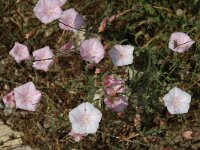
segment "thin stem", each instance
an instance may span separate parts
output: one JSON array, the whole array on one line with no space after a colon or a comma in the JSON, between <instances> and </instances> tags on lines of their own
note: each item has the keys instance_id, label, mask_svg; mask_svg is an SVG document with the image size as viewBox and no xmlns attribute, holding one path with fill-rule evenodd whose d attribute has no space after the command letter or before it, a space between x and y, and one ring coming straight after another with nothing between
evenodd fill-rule
<instances>
[{"instance_id":1,"label":"thin stem","mask_svg":"<svg viewBox=\"0 0 200 150\"><path fill-rule=\"evenodd\" d=\"M46 58L46 59L34 60L35 61L40 61L47 60L51 60L53 58Z\"/></svg>"},{"instance_id":2,"label":"thin stem","mask_svg":"<svg viewBox=\"0 0 200 150\"><path fill-rule=\"evenodd\" d=\"M193 40L189 41L188 41L184 43L176 45L175 48L179 47L180 46L194 41L191 41Z\"/></svg>"},{"instance_id":3,"label":"thin stem","mask_svg":"<svg viewBox=\"0 0 200 150\"><path fill-rule=\"evenodd\" d=\"M62 22L58 20L58 22L73 29L78 30L84 32L85 32L85 31L81 29L75 28Z\"/></svg>"},{"instance_id":4,"label":"thin stem","mask_svg":"<svg viewBox=\"0 0 200 150\"><path fill-rule=\"evenodd\" d=\"M53 57L52 58L46 58L46 59L38 59L38 60L34 60L34 61L45 61L45 60L50 60L53 59ZM59 57L59 56L62 56L63 54L66 54L65 52L59 51L57 53L60 53L60 55L54 56L54 57ZM76 48L70 49L72 51ZM62 54L62 55L61 54Z\"/></svg>"}]
</instances>

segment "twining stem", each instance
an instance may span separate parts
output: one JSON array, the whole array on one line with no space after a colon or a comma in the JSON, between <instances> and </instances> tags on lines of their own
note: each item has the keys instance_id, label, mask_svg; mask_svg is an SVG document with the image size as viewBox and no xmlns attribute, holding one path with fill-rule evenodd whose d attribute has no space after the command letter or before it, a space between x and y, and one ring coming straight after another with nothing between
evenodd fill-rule
<instances>
[{"instance_id":1,"label":"twining stem","mask_svg":"<svg viewBox=\"0 0 200 150\"><path fill-rule=\"evenodd\" d=\"M173 48L176 48L180 46L194 41L191 41L193 40L189 41L188 41L184 43L178 44Z\"/></svg>"},{"instance_id":2,"label":"twining stem","mask_svg":"<svg viewBox=\"0 0 200 150\"><path fill-rule=\"evenodd\" d=\"M42 59L34 60L35 61L42 61L49 60L53 59L53 57L51 58ZM58 51L57 53L60 53L61 55L53 56L56 57L62 56L63 55L61 54L66 54L66 53ZM75 48L71 49L69 50L75 50L73 49Z\"/></svg>"},{"instance_id":3,"label":"twining stem","mask_svg":"<svg viewBox=\"0 0 200 150\"><path fill-rule=\"evenodd\" d=\"M85 31L81 29L75 28L62 22L58 20L58 22L73 29L78 30L84 32L85 32Z\"/></svg>"}]
</instances>

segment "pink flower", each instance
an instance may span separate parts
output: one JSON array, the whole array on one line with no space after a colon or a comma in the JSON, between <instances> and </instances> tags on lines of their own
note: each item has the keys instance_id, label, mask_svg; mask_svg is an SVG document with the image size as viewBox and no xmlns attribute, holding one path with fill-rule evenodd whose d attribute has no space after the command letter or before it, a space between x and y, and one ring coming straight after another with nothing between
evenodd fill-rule
<instances>
[{"instance_id":1,"label":"pink flower","mask_svg":"<svg viewBox=\"0 0 200 150\"><path fill-rule=\"evenodd\" d=\"M177 52L181 53L188 50L195 42L185 33L181 32L175 32L171 34L169 42L169 48L174 51Z\"/></svg>"},{"instance_id":2,"label":"pink flower","mask_svg":"<svg viewBox=\"0 0 200 150\"><path fill-rule=\"evenodd\" d=\"M128 99L125 95L121 95L123 96L120 96L112 98L108 98L104 99L104 102L108 108L112 108L111 109L116 112L120 112L124 110L128 105Z\"/></svg>"},{"instance_id":3,"label":"pink flower","mask_svg":"<svg viewBox=\"0 0 200 150\"><path fill-rule=\"evenodd\" d=\"M133 55L134 47L130 45L116 45L109 51L109 55L114 65L118 66L122 66L132 64L133 62Z\"/></svg>"},{"instance_id":4,"label":"pink flower","mask_svg":"<svg viewBox=\"0 0 200 150\"><path fill-rule=\"evenodd\" d=\"M10 92L2 98L4 103L6 107L12 107L10 108L16 107L16 104L14 96L14 92L12 91Z\"/></svg>"},{"instance_id":5,"label":"pink flower","mask_svg":"<svg viewBox=\"0 0 200 150\"><path fill-rule=\"evenodd\" d=\"M77 133L72 130L71 131L69 134L76 142L80 142L78 141L83 140L81 139L85 136L87 136L87 134L83 134Z\"/></svg>"},{"instance_id":6,"label":"pink flower","mask_svg":"<svg viewBox=\"0 0 200 150\"><path fill-rule=\"evenodd\" d=\"M84 22L83 18L74 8L70 8L72 9L65 10L59 20L60 23L59 24L60 28L64 30L67 30L75 32L80 29Z\"/></svg>"},{"instance_id":7,"label":"pink flower","mask_svg":"<svg viewBox=\"0 0 200 150\"><path fill-rule=\"evenodd\" d=\"M94 133L96 132L99 126L99 123L102 117L102 113L96 108L91 104L87 102L85 102L81 104L80 105L73 109L69 112L69 117L70 121L72 124L72 128L73 132L81 134L85 134Z\"/></svg>"},{"instance_id":8,"label":"pink flower","mask_svg":"<svg viewBox=\"0 0 200 150\"><path fill-rule=\"evenodd\" d=\"M111 75L107 76L106 76L104 80L104 88L107 95L112 96L116 95L118 93L123 93L124 91L124 87L123 83L124 83L122 80L115 78Z\"/></svg>"},{"instance_id":9,"label":"pink flower","mask_svg":"<svg viewBox=\"0 0 200 150\"><path fill-rule=\"evenodd\" d=\"M192 96L188 93L176 87L175 87L172 89L163 97L164 103L171 115L172 114L180 114L187 113L190 107L191 97Z\"/></svg>"},{"instance_id":10,"label":"pink flower","mask_svg":"<svg viewBox=\"0 0 200 150\"><path fill-rule=\"evenodd\" d=\"M39 20L45 24L49 23L59 18L62 14L62 10L59 5L60 5L57 0L39 0L33 10L36 16Z\"/></svg>"},{"instance_id":11,"label":"pink flower","mask_svg":"<svg viewBox=\"0 0 200 150\"><path fill-rule=\"evenodd\" d=\"M61 7L68 1L66 0L57 0L58 2L59 7Z\"/></svg>"},{"instance_id":12,"label":"pink flower","mask_svg":"<svg viewBox=\"0 0 200 150\"><path fill-rule=\"evenodd\" d=\"M28 60L30 58L29 51L27 47L27 46L24 45L17 42L15 42L15 44L11 51L9 53L15 60L18 64L19 63L24 60Z\"/></svg>"},{"instance_id":13,"label":"pink flower","mask_svg":"<svg viewBox=\"0 0 200 150\"><path fill-rule=\"evenodd\" d=\"M33 67L39 70L41 70L48 71L48 70L50 66L53 62L52 57L53 59L54 54L53 53L50 49L49 46L44 46L46 47L37 50L33 52L33 57L35 58L35 62L33 62Z\"/></svg>"},{"instance_id":14,"label":"pink flower","mask_svg":"<svg viewBox=\"0 0 200 150\"><path fill-rule=\"evenodd\" d=\"M98 39L94 38L87 40L81 42L80 49L80 54L82 58L83 59L90 62L91 63L98 63L104 58L105 52L104 48L100 41Z\"/></svg>"},{"instance_id":15,"label":"pink flower","mask_svg":"<svg viewBox=\"0 0 200 150\"><path fill-rule=\"evenodd\" d=\"M22 109L31 111L35 111L36 110L36 106L39 101L40 101L41 97L41 92L37 90L36 89L34 84L32 83L34 82L29 82L27 83L22 85L16 88L14 88L14 97L16 101L16 107Z\"/></svg>"}]
</instances>

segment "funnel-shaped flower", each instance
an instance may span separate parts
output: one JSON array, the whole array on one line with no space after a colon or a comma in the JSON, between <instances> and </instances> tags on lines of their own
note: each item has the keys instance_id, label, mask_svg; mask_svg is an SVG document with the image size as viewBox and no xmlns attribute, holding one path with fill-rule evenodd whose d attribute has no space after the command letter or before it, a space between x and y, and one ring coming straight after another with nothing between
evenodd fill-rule
<instances>
[{"instance_id":1,"label":"funnel-shaped flower","mask_svg":"<svg viewBox=\"0 0 200 150\"><path fill-rule=\"evenodd\" d=\"M98 63L104 58L105 52L104 48L100 41L98 39L94 38L90 39L89 39L81 42L80 49L80 54L82 58L83 59L90 62L91 63Z\"/></svg>"},{"instance_id":2,"label":"funnel-shaped flower","mask_svg":"<svg viewBox=\"0 0 200 150\"><path fill-rule=\"evenodd\" d=\"M16 106L16 104L14 96L14 92L12 91L10 92L2 98L4 103L6 107L8 107L12 108Z\"/></svg>"},{"instance_id":3,"label":"funnel-shaped flower","mask_svg":"<svg viewBox=\"0 0 200 150\"><path fill-rule=\"evenodd\" d=\"M77 133L82 134L95 133L97 130L98 129L100 120L101 120L102 114L100 111L91 104L87 102L84 102L69 112L69 117L70 121L72 124L72 130Z\"/></svg>"},{"instance_id":4,"label":"funnel-shaped flower","mask_svg":"<svg viewBox=\"0 0 200 150\"><path fill-rule=\"evenodd\" d=\"M33 62L33 67L39 70L41 70L48 71L48 70L50 66L53 62L52 57L53 59L54 54L53 53L50 49L49 46L44 46L46 47L37 50L33 52L33 57L35 58L35 62Z\"/></svg>"},{"instance_id":5,"label":"funnel-shaped flower","mask_svg":"<svg viewBox=\"0 0 200 150\"><path fill-rule=\"evenodd\" d=\"M18 64L19 63L24 60L28 60L30 58L29 51L27 47L27 46L24 45L17 42L15 42L15 44L11 51L9 53L15 60Z\"/></svg>"},{"instance_id":6,"label":"funnel-shaped flower","mask_svg":"<svg viewBox=\"0 0 200 150\"><path fill-rule=\"evenodd\" d=\"M185 33L181 32L175 32L171 34L169 42L169 48L174 51L181 53L188 50L192 45L192 44L196 43Z\"/></svg>"},{"instance_id":7,"label":"funnel-shaped flower","mask_svg":"<svg viewBox=\"0 0 200 150\"><path fill-rule=\"evenodd\" d=\"M56 0L39 0L33 10L36 16L39 20L45 24L49 23L59 18L62 14L62 10L59 5L61 4Z\"/></svg>"},{"instance_id":8,"label":"funnel-shaped flower","mask_svg":"<svg viewBox=\"0 0 200 150\"><path fill-rule=\"evenodd\" d=\"M109 55L114 65L118 66L122 66L132 64L133 62L133 53L134 47L130 45L116 45L109 51Z\"/></svg>"},{"instance_id":9,"label":"funnel-shaped flower","mask_svg":"<svg viewBox=\"0 0 200 150\"><path fill-rule=\"evenodd\" d=\"M189 109L191 100L191 95L180 89L176 87L175 87L168 92L170 93L168 93L163 97L164 103L168 110L171 114L178 114L187 113Z\"/></svg>"},{"instance_id":10,"label":"funnel-shaped flower","mask_svg":"<svg viewBox=\"0 0 200 150\"><path fill-rule=\"evenodd\" d=\"M37 103L40 101L41 97L41 92L37 90L36 89L34 84L32 83L34 82L29 82L27 83L22 85L14 89L14 96L16 103L16 107L22 109L31 111L35 111L36 109Z\"/></svg>"},{"instance_id":11,"label":"funnel-shaped flower","mask_svg":"<svg viewBox=\"0 0 200 150\"><path fill-rule=\"evenodd\" d=\"M59 24L60 28L64 30L67 30L75 32L80 29L84 22L83 18L74 8L70 8L72 9L69 9L63 12L63 13L59 20L60 23Z\"/></svg>"}]
</instances>

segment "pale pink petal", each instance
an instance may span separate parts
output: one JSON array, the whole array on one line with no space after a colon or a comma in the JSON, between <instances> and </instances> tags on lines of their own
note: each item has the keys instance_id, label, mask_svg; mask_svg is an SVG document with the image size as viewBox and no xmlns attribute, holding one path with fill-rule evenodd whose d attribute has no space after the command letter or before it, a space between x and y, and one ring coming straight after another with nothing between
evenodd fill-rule
<instances>
[{"instance_id":1,"label":"pale pink petal","mask_svg":"<svg viewBox=\"0 0 200 150\"><path fill-rule=\"evenodd\" d=\"M109 51L109 55L114 65L118 66L122 66L132 64L133 62L133 53L134 47L133 47L130 45L116 45Z\"/></svg>"},{"instance_id":2,"label":"pale pink petal","mask_svg":"<svg viewBox=\"0 0 200 150\"><path fill-rule=\"evenodd\" d=\"M15 44L11 51L9 53L15 60L18 64L19 63L24 60L28 60L30 58L29 51L26 45L21 44L17 42L15 42Z\"/></svg>"},{"instance_id":3,"label":"pale pink petal","mask_svg":"<svg viewBox=\"0 0 200 150\"><path fill-rule=\"evenodd\" d=\"M172 105L171 105L167 107L167 111L168 110L170 114L178 114L179 110L175 107Z\"/></svg>"},{"instance_id":4,"label":"pale pink petal","mask_svg":"<svg viewBox=\"0 0 200 150\"><path fill-rule=\"evenodd\" d=\"M96 108L94 108L90 113L94 115L91 117L91 121L98 123L99 123L102 117L102 113Z\"/></svg>"},{"instance_id":5,"label":"pale pink petal","mask_svg":"<svg viewBox=\"0 0 200 150\"><path fill-rule=\"evenodd\" d=\"M104 50L103 46L99 40L95 38L91 38L93 39L86 40L81 42L80 49L80 54L82 58L83 59L92 63L98 63L103 59L105 54L105 50Z\"/></svg>"},{"instance_id":6,"label":"pale pink petal","mask_svg":"<svg viewBox=\"0 0 200 150\"><path fill-rule=\"evenodd\" d=\"M101 112L97 109L91 104L87 102L81 104L69 112L69 115L70 121L72 124L72 130L77 133L84 134L91 133L95 133L97 131L98 125L100 121L102 116Z\"/></svg>"},{"instance_id":7,"label":"pale pink petal","mask_svg":"<svg viewBox=\"0 0 200 150\"><path fill-rule=\"evenodd\" d=\"M82 124L84 123L74 122L76 123L72 123L72 131L73 129L76 133L77 132L81 134L83 134L87 133L86 130L86 125Z\"/></svg>"},{"instance_id":8,"label":"pale pink petal","mask_svg":"<svg viewBox=\"0 0 200 150\"><path fill-rule=\"evenodd\" d=\"M66 0L57 0L58 2L59 7L61 7L68 1Z\"/></svg>"},{"instance_id":9,"label":"pale pink petal","mask_svg":"<svg viewBox=\"0 0 200 150\"><path fill-rule=\"evenodd\" d=\"M170 93L168 93L163 97L164 103L168 110L171 114L178 114L187 113L189 109L191 100L191 95L180 89L176 87L175 87L168 92Z\"/></svg>"},{"instance_id":10,"label":"pale pink petal","mask_svg":"<svg viewBox=\"0 0 200 150\"><path fill-rule=\"evenodd\" d=\"M37 18L42 22L46 24L51 22L59 18L62 14L62 10L59 5L61 4L56 0L39 0L33 10Z\"/></svg>"},{"instance_id":11,"label":"pale pink petal","mask_svg":"<svg viewBox=\"0 0 200 150\"><path fill-rule=\"evenodd\" d=\"M182 52L186 51L195 43L186 33L180 32L175 32L173 33L172 33L169 40L169 44L168 45L170 49L176 52L182 53Z\"/></svg>"},{"instance_id":12,"label":"pale pink petal","mask_svg":"<svg viewBox=\"0 0 200 150\"><path fill-rule=\"evenodd\" d=\"M80 29L84 22L83 18L74 8L70 8L72 9L65 10L59 20L60 23L59 24L60 28L64 30L68 30L71 31L76 32Z\"/></svg>"},{"instance_id":13,"label":"pale pink petal","mask_svg":"<svg viewBox=\"0 0 200 150\"><path fill-rule=\"evenodd\" d=\"M99 126L99 122L92 122L87 125L86 126L85 131L86 129L86 133L88 133L92 134L96 133L97 130Z\"/></svg>"},{"instance_id":14,"label":"pale pink petal","mask_svg":"<svg viewBox=\"0 0 200 150\"><path fill-rule=\"evenodd\" d=\"M16 107L22 109L31 111L35 111L37 103L40 101L41 97L41 92L37 90L36 89L34 84L32 83L34 82L29 82L27 83L22 85L14 89L14 95L16 103Z\"/></svg>"},{"instance_id":15,"label":"pale pink petal","mask_svg":"<svg viewBox=\"0 0 200 150\"><path fill-rule=\"evenodd\" d=\"M76 106L76 109L72 109L69 113L69 118L71 123L81 122L81 119L83 115L84 109L80 109L80 104L77 108Z\"/></svg>"},{"instance_id":16,"label":"pale pink petal","mask_svg":"<svg viewBox=\"0 0 200 150\"><path fill-rule=\"evenodd\" d=\"M188 104L184 103L181 103L179 108L179 112L180 114L187 113L188 113L190 106L189 102Z\"/></svg>"},{"instance_id":17,"label":"pale pink petal","mask_svg":"<svg viewBox=\"0 0 200 150\"><path fill-rule=\"evenodd\" d=\"M35 60L35 62L33 62L33 67L39 70L48 71L50 66L51 66L53 62L53 58L54 54L53 53L50 49L49 46L44 46L46 47L37 50L33 52L33 56Z\"/></svg>"}]
</instances>

